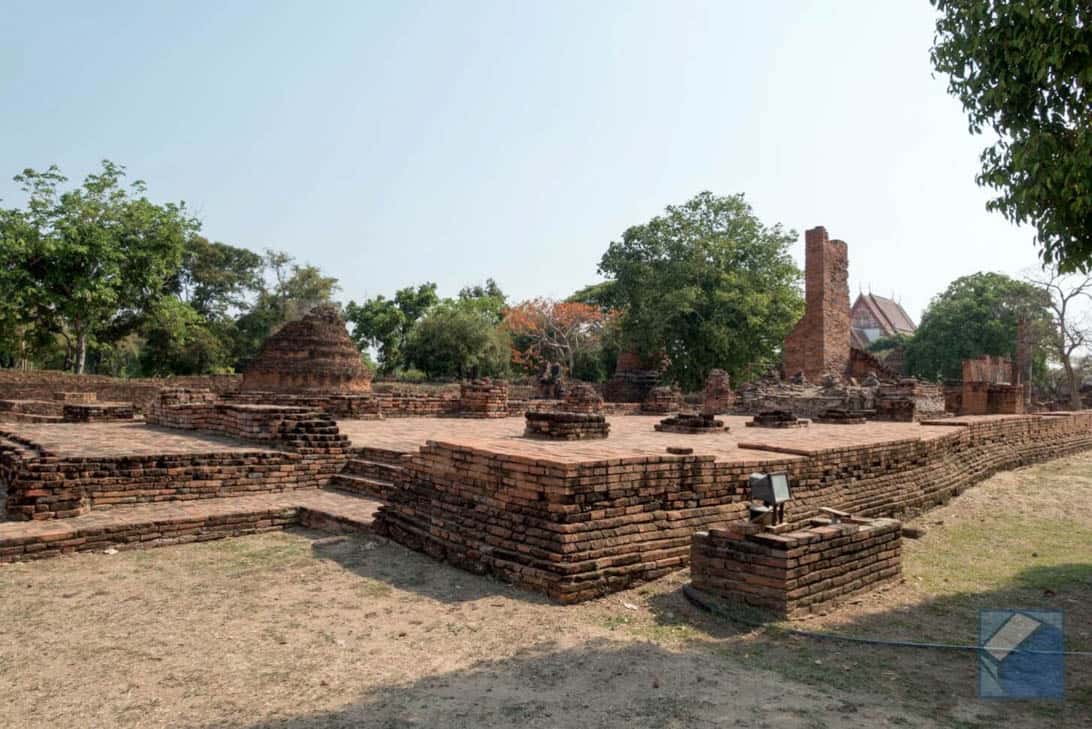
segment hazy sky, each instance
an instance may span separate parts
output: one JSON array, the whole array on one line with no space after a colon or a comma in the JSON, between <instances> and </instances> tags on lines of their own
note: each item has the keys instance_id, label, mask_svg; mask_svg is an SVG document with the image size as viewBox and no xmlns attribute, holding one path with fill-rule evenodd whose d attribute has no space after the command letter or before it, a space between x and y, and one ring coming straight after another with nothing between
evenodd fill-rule
<instances>
[{"instance_id":1,"label":"hazy sky","mask_svg":"<svg viewBox=\"0 0 1092 729\"><path fill-rule=\"evenodd\" d=\"M594 280L602 251L626 229L707 188L719 194L744 192L765 223L781 222L801 235L793 251L802 267L803 230L821 224L849 244L851 297L861 288L898 297L916 319L931 297L956 277L984 269L1016 273L1036 263L1031 230L1015 228L983 208L988 195L973 184L983 139L969 136L964 114L929 67L934 12L927 0L727 2L270 2L7 2L0 25L0 196L8 206L23 201L10 175L56 162L72 180L82 179L103 157L125 164L158 201L183 199L198 212L208 238L257 249L281 248L341 279L343 300L390 293L402 286L433 279L445 296L492 275L512 297L563 296Z\"/></svg>"}]
</instances>

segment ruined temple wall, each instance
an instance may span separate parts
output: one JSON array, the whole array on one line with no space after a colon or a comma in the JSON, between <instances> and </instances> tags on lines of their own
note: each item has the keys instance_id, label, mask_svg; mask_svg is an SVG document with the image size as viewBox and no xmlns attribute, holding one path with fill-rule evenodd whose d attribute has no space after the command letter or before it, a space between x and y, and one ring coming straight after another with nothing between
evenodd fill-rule
<instances>
[{"instance_id":1,"label":"ruined temple wall","mask_svg":"<svg viewBox=\"0 0 1092 729\"><path fill-rule=\"evenodd\" d=\"M51 401L56 392L94 392L98 401L119 402L132 402L141 413L157 398L160 389L166 387L204 388L219 393L233 392L239 388L241 377L237 375L180 376L165 378L118 378L101 375L77 375L65 372L46 370L0 370L0 400L30 400Z\"/></svg>"},{"instance_id":2,"label":"ruined temple wall","mask_svg":"<svg viewBox=\"0 0 1092 729\"><path fill-rule=\"evenodd\" d=\"M805 314L786 339L784 345L784 370L787 377L802 371L809 380L816 381L826 373L844 374L848 369L850 353L850 307L848 285L848 252L845 242L829 239L826 229L821 226L805 232Z\"/></svg>"},{"instance_id":3,"label":"ruined temple wall","mask_svg":"<svg viewBox=\"0 0 1092 729\"><path fill-rule=\"evenodd\" d=\"M10 519L35 520L74 517L95 509L127 504L237 496L324 486L346 465L351 447L347 437L339 433L335 422L307 409L225 404L213 401L198 401L173 405L154 404L148 411L150 423L164 427L221 434L257 443L252 450L187 454L131 455L101 458L68 458L45 450L14 432L0 431L0 479L7 485L6 511ZM181 393L202 396L210 393Z\"/></svg>"},{"instance_id":4,"label":"ruined temple wall","mask_svg":"<svg viewBox=\"0 0 1092 729\"><path fill-rule=\"evenodd\" d=\"M376 527L401 543L475 572L490 572L565 602L582 601L660 576L687 565L693 532L745 516L749 495L747 480L755 462L715 462L712 456L648 457L580 464L551 463L448 444L430 443L407 461L390 503L379 511ZM856 448L831 449L806 458L788 454L763 463L762 469L787 471L795 495L786 511L789 522L801 525L824 505L866 516L887 516L924 509L942 502L998 470L1092 448L1092 413L1063 417L1014 417L952 427L951 434L929 440L910 440Z\"/></svg>"}]
</instances>

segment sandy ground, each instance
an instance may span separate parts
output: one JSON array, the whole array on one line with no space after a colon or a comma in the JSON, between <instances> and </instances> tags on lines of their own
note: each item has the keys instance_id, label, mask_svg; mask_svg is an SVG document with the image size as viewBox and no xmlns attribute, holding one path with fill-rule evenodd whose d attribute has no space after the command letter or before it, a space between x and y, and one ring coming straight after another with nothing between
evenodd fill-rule
<instances>
[{"instance_id":1,"label":"sandy ground","mask_svg":"<svg viewBox=\"0 0 1092 729\"><path fill-rule=\"evenodd\" d=\"M1071 661L1067 702L984 702L975 698L974 655L867 647L788 636L774 628L751 628L697 611L680 594L686 572L583 605L564 607L494 581L464 573L378 539L332 537L301 530L202 544L109 555L90 554L0 568L0 725L6 727L479 727L899 727L1086 726L1092 707L1088 664ZM1092 455L1000 475L917 521L929 529L925 538L906 543L906 582L803 622L803 627L862 635L956 641L974 640L974 614L979 605L1055 605L1066 609L1071 649L1092 650L1089 599L1092 595Z\"/></svg>"}]
</instances>

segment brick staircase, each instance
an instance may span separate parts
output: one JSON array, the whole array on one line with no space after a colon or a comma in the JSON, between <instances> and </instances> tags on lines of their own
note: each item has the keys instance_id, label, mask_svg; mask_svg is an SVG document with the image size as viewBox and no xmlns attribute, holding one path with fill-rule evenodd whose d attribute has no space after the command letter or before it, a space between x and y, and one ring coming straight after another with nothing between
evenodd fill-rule
<instances>
[{"instance_id":1,"label":"brick staircase","mask_svg":"<svg viewBox=\"0 0 1092 729\"><path fill-rule=\"evenodd\" d=\"M344 470L333 477L330 487L353 495L388 501L397 487L396 484L403 471L401 462L408 454L398 451L375 448L364 447L353 449L351 456Z\"/></svg>"}]
</instances>

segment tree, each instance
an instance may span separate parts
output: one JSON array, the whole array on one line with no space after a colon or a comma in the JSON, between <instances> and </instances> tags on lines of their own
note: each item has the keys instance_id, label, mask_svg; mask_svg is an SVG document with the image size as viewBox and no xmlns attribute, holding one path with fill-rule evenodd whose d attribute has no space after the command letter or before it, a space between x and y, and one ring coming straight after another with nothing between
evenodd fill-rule
<instances>
[{"instance_id":1,"label":"tree","mask_svg":"<svg viewBox=\"0 0 1092 729\"><path fill-rule=\"evenodd\" d=\"M527 300L507 311L504 323L513 340L513 362L530 370L538 370L546 361L556 361L564 364L571 376L575 376L578 360L589 358L600 346L604 329L617 314L603 311L598 307L590 304L570 302L560 302L543 298Z\"/></svg>"},{"instance_id":2,"label":"tree","mask_svg":"<svg viewBox=\"0 0 1092 729\"><path fill-rule=\"evenodd\" d=\"M982 152L978 184L999 191L986 207L1002 213L1009 221L1034 224L1044 263L1058 263L1062 271L1088 271L1092 260L1092 59L1092 7L1087 0L931 0L940 11L931 59L937 71L949 75L949 92L960 99L975 135L990 127L998 140Z\"/></svg>"},{"instance_id":3,"label":"tree","mask_svg":"<svg viewBox=\"0 0 1092 729\"><path fill-rule=\"evenodd\" d=\"M507 374L510 350L506 334L493 320L488 309L472 299L447 299L430 309L412 329L404 349L405 361L413 367L423 371L430 377L450 377L467 378L487 376L502 376Z\"/></svg>"},{"instance_id":4,"label":"tree","mask_svg":"<svg viewBox=\"0 0 1092 729\"><path fill-rule=\"evenodd\" d=\"M202 236L193 236L187 242L183 254L181 268L172 287L175 293L194 310L209 320L225 320L232 311L239 311L247 305L247 298L262 290L262 277L265 260L261 255L247 249L235 247L219 242L211 242ZM276 254L278 262L287 259L287 254Z\"/></svg>"},{"instance_id":5,"label":"tree","mask_svg":"<svg viewBox=\"0 0 1092 729\"><path fill-rule=\"evenodd\" d=\"M188 304L174 297L166 297L159 302L145 322L141 332L144 339L140 352L141 373L146 376L210 374L228 371L229 354L227 346L210 328L208 320Z\"/></svg>"},{"instance_id":6,"label":"tree","mask_svg":"<svg viewBox=\"0 0 1092 729\"><path fill-rule=\"evenodd\" d=\"M719 197L705 191L682 205L667 207L664 214L625 231L620 241L612 242L599 264L599 272L613 280L622 309L622 343L648 358L666 355L669 360L667 376L688 388L698 388L711 368L723 368L735 379L778 362L782 340L802 314L803 304L798 287L800 275L787 250L797 236L778 225L764 226L741 195Z\"/></svg>"},{"instance_id":7,"label":"tree","mask_svg":"<svg viewBox=\"0 0 1092 729\"><path fill-rule=\"evenodd\" d=\"M1039 287L1000 274L981 272L954 280L944 292L933 298L923 315L920 325L906 345L907 373L926 379L959 379L962 374L962 360L985 355L1015 357L1017 324L1022 317L1040 331L1044 323L1049 323L1046 298ZM1044 365L1042 356L1036 366L1042 371Z\"/></svg>"},{"instance_id":8,"label":"tree","mask_svg":"<svg viewBox=\"0 0 1092 729\"><path fill-rule=\"evenodd\" d=\"M473 302L483 314L488 315L494 324L498 324L502 321L507 304L507 297L492 278L488 278L484 285L467 286L460 290L458 297L460 301Z\"/></svg>"},{"instance_id":9,"label":"tree","mask_svg":"<svg viewBox=\"0 0 1092 729\"><path fill-rule=\"evenodd\" d=\"M352 325L351 336L362 351L368 348L374 348L378 351L379 371L385 374L393 373L404 365L403 353L413 328L425 313L439 302L435 283L427 282L416 287L406 287L397 291L393 299L378 295L359 304L352 300L346 308L346 318Z\"/></svg>"},{"instance_id":10,"label":"tree","mask_svg":"<svg viewBox=\"0 0 1092 729\"><path fill-rule=\"evenodd\" d=\"M333 296L340 289L337 278L325 276L317 267L308 264L298 265L287 253L269 250L264 255L265 273L262 286L252 307L235 321L234 328L235 332L231 338L234 342L233 358L237 368L242 368L254 357L266 338L286 322L300 318L320 304L333 303Z\"/></svg>"},{"instance_id":11,"label":"tree","mask_svg":"<svg viewBox=\"0 0 1092 729\"><path fill-rule=\"evenodd\" d=\"M1039 275L1028 278L1029 283L1045 291L1054 326L1049 329L1050 335L1049 339L1054 355L1062 365L1071 408L1083 409L1080 393L1081 379L1074 361L1075 354L1086 349L1092 335L1092 329L1087 317L1087 310L1080 308L1092 300L1092 274L1069 276L1061 274L1057 266L1051 266Z\"/></svg>"},{"instance_id":12,"label":"tree","mask_svg":"<svg viewBox=\"0 0 1092 729\"><path fill-rule=\"evenodd\" d=\"M575 292L566 299L567 302L587 304L599 307L602 311L620 310L623 304L620 298L617 281L609 280L588 285Z\"/></svg>"},{"instance_id":13,"label":"tree","mask_svg":"<svg viewBox=\"0 0 1092 729\"><path fill-rule=\"evenodd\" d=\"M29 168L14 178L28 195L26 210L5 210L3 241L18 253L23 271L17 296L37 325L54 331L68 340L72 363L77 373L84 373L89 343L95 336L111 328L115 335L123 334L122 320L134 321L164 295L167 281L178 271L185 242L200 227L181 203L154 204L144 196L145 186L139 181L123 188L124 167L105 160L99 173L88 175L82 186L62 193L58 188L67 180L55 166L41 173Z\"/></svg>"}]
</instances>

